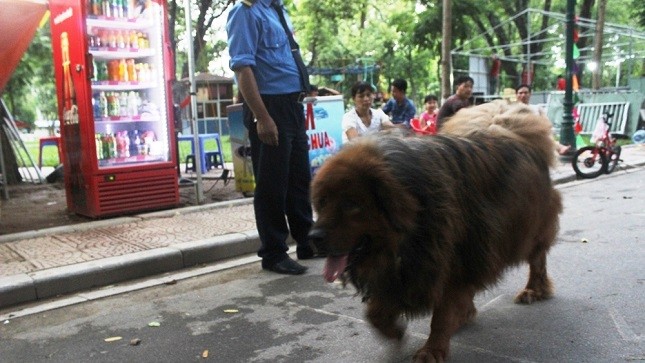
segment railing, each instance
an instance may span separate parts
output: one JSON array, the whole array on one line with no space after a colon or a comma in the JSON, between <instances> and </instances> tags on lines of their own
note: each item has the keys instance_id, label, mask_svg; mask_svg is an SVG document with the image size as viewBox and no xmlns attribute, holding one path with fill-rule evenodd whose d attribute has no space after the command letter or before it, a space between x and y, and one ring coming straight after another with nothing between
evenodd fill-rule
<instances>
[{"instance_id":1,"label":"railing","mask_svg":"<svg viewBox=\"0 0 645 363\"><path fill-rule=\"evenodd\" d=\"M629 113L629 102L609 102L605 103L584 103L576 105L580 116L579 120L582 126L581 134L592 134L602 114L606 112L613 115L610 119L612 123L610 131L613 133L626 134L627 121Z\"/></svg>"}]
</instances>

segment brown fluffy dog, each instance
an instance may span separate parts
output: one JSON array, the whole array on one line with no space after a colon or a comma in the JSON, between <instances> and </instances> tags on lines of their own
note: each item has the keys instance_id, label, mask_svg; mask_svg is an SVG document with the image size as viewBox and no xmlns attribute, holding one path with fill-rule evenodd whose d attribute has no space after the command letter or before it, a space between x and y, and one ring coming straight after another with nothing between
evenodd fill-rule
<instances>
[{"instance_id":1,"label":"brown fluffy dog","mask_svg":"<svg viewBox=\"0 0 645 363\"><path fill-rule=\"evenodd\" d=\"M420 362L443 361L448 356L450 338L460 326L476 315L473 299L476 292L496 282L507 268L527 261L530 267L528 284L516 297L516 302L529 303L550 297L553 290L546 271L546 255L557 234L562 201L550 178L549 168L554 159L554 145L549 121L533 114L528 108L497 102L462 110L445 124L441 134L433 137L400 137L383 135L361 138L347 145L319 169L312 186L313 205L319 216L309 235L318 248L328 254L324 274L328 282L340 277L350 281L363 296L368 320L384 337L401 340L405 328L398 322L402 315L410 318L432 313L431 332L426 344L416 352L414 360Z\"/></svg>"}]
</instances>

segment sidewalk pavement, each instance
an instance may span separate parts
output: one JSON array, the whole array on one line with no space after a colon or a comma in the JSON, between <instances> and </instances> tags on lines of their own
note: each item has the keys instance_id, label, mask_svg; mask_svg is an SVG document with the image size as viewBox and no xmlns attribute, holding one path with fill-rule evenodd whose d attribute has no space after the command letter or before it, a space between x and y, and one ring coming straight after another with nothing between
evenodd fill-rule
<instances>
[{"instance_id":1,"label":"sidewalk pavement","mask_svg":"<svg viewBox=\"0 0 645 363\"><path fill-rule=\"evenodd\" d=\"M144 277L255 253L260 242L256 231L252 199L243 199L209 205L190 207L124 217L0 236L0 308ZM630 145L623 147L621 162L614 174L624 170L645 165L645 145ZM551 173L556 185L577 180L570 163L560 162Z\"/></svg>"}]
</instances>

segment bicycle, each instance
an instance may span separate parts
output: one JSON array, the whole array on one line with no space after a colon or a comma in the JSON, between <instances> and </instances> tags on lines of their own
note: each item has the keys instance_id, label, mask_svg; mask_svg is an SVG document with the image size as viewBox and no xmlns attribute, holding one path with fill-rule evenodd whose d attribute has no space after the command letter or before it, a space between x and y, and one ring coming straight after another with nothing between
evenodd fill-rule
<instances>
[{"instance_id":1,"label":"bicycle","mask_svg":"<svg viewBox=\"0 0 645 363\"><path fill-rule=\"evenodd\" d=\"M590 179L595 178L602 174L609 174L614 171L620 159L621 150L621 146L617 144L616 138L611 135L609 131L611 127L611 119L613 115L603 110L603 114L599 120L603 122L598 124L594 134L595 144L583 147L577 150L572 160L572 166L577 176L581 178Z\"/></svg>"}]
</instances>

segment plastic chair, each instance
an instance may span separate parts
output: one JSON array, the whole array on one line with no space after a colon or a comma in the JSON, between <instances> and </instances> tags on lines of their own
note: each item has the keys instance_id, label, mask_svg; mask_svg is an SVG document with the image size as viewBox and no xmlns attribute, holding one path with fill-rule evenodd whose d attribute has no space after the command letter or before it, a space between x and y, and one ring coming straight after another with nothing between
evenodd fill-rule
<instances>
[{"instance_id":1,"label":"plastic chair","mask_svg":"<svg viewBox=\"0 0 645 363\"><path fill-rule=\"evenodd\" d=\"M432 135L436 133L435 127L430 126L432 127L425 128L421 127L420 123L420 119L416 118L414 118L410 120L410 125L411 127L415 132L416 133L420 135Z\"/></svg>"},{"instance_id":2,"label":"plastic chair","mask_svg":"<svg viewBox=\"0 0 645 363\"><path fill-rule=\"evenodd\" d=\"M39 139L39 152L38 165L42 170L42 151L45 146L56 146L58 150L58 161L60 165L62 162L62 152L61 137L43 137Z\"/></svg>"}]
</instances>

